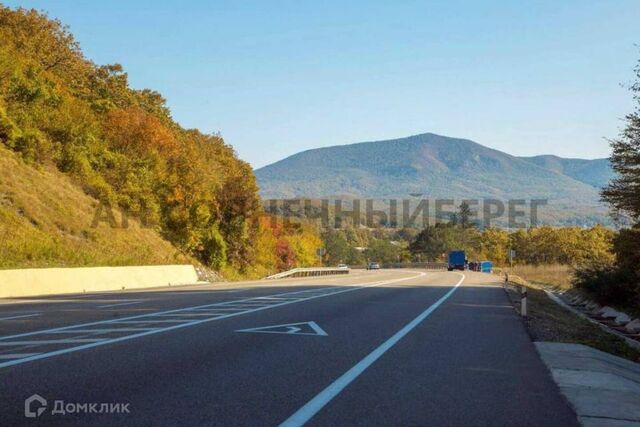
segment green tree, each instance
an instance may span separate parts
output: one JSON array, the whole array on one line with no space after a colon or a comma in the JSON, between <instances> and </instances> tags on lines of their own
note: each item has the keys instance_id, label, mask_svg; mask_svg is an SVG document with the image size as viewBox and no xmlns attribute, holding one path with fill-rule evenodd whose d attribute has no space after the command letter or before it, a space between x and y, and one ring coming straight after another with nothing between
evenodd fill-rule
<instances>
[{"instance_id":1,"label":"green tree","mask_svg":"<svg viewBox=\"0 0 640 427\"><path fill-rule=\"evenodd\" d=\"M400 262L405 258L405 250L397 243L382 239L376 239L371 242L369 246L365 251L364 256L371 262L389 263Z\"/></svg>"},{"instance_id":2,"label":"green tree","mask_svg":"<svg viewBox=\"0 0 640 427\"><path fill-rule=\"evenodd\" d=\"M636 223L640 220L640 63L635 67L636 81L630 89L636 102L635 110L626 116L626 126L619 137L611 142L612 152L610 160L616 176L602 192L602 198L616 209L630 215Z\"/></svg>"},{"instance_id":3,"label":"green tree","mask_svg":"<svg viewBox=\"0 0 640 427\"><path fill-rule=\"evenodd\" d=\"M460 205L458 210L457 217L457 222L460 227L464 229L469 228L472 224L471 219L473 215L472 211L469 204L464 200Z\"/></svg>"},{"instance_id":4,"label":"green tree","mask_svg":"<svg viewBox=\"0 0 640 427\"><path fill-rule=\"evenodd\" d=\"M458 238L457 226L450 223L437 223L434 225L427 225L416 237L409 245L409 249L413 255L420 255L424 257L429 261L442 260L448 251L458 248L459 243Z\"/></svg>"},{"instance_id":5,"label":"green tree","mask_svg":"<svg viewBox=\"0 0 640 427\"><path fill-rule=\"evenodd\" d=\"M324 261L326 265L336 265L341 263L352 264L360 264L364 262L361 252L357 251L348 241L344 234L341 230L329 230L322 234L322 238L325 250Z\"/></svg>"}]
</instances>

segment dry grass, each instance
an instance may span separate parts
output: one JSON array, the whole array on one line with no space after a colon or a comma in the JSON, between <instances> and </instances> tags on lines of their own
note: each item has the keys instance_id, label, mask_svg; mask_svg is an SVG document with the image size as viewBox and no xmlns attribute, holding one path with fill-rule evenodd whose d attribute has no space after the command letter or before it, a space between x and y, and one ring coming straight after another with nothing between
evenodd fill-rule
<instances>
[{"instance_id":1,"label":"dry grass","mask_svg":"<svg viewBox=\"0 0 640 427\"><path fill-rule=\"evenodd\" d=\"M161 238L153 229L141 228L137 222L129 220L129 228L111 228L107 223L100 223L95 229L91 225L98 204L96 200L88 196L65 176L55 171L39 170L25 164L10 151L0 147L0 268L59 267L81 266L166 264L175 263L192 263L190 259L181 254L168 242Z\"/></svg>"},{"instance_id":2,"label":"dry grass","mask_svg":"<svg viewBox=\"0 0 640 427\"><path fill-rule=\"evenodd\" d=\"M534 341L558 342L584 344L605 352L629 359L635 362L640 362L640 351L634 349L627 345L623 339L604 331L599 327L562 307L550 299L542 289L528 286L528 318L526 323L528 331ZM520 306L520 297L519 292L509 288L508 293L517 310ZM524 284L519 278L515 277L514 284Z\"/></svg>"},{"instance_id":3,"label":"dry grass","mask_svg":"<svg viewBox=\"0 0 640 427\"><path fill-rule=\"evenodd\" d=\"M571 266L563 265L517 265L512 268L506 268L502 270L521 277L528 281L533 283L547 285L563 289L570 289L572 286L571 281L573 273L573 269Z\"/></svg>"}]
</instances>

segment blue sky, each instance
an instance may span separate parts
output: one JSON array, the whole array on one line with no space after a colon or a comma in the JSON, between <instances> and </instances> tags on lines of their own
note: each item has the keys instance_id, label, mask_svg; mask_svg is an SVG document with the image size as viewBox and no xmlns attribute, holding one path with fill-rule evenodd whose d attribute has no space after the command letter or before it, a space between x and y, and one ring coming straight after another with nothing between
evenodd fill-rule
<instances>
[{"instance_id":1,"label":"blue sky","mask_svg":"<svg viewBox=\"0 0 640 427\"><path fill-rule=\"evenodd\" d=\"M302 150L323 146L400 137L425 132L472 139L487 146L518 155L552 154L583 158L606 157L609 151L606 137L614 137L623 124L621 119L634 108L630 93L620 85L632 82L632 70L640 54L640 0L594 1L313 1L303 0L281 1L123 1L37 0L31 1L4 1L6 5L40 9L68 24L88 57L99 64L119 62L127 69L132 87L156 89L165 96L176 120L186 127L194 127L206 132L220 132L243 158L257 168Z\"/></svg>"}]
</instances>

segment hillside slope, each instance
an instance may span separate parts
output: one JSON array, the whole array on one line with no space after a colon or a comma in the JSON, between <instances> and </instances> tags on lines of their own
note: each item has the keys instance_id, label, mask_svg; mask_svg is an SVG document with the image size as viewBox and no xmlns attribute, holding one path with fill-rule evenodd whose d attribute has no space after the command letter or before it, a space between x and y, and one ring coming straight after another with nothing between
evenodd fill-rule
<instances>
[{"instance_id":1,"label":"hillside slope","mask_svg":"<svg viewBox=\"0 0 640 427\"><path fill-rule=\"evenodd\" d=\"M112 265L169 264L193 262L161 237L154 230L140 227L136 221L130 219L128 229L112 228L105 222L100 222L95 229L91 225L99 202L88 196L67 177L55 171L38 170L25 164L16 154L0 147L0 226L0 268L55 267ZM114 212L116 220L120 220L119 212Z\"/></svg>"},{"instance_id":2,"label":"hillside slope","mask_svg":"<svg viewBox=\"0 0 640 427\"><path fill-rule=\"evenodd\" d=\"M369 142L304 151L256 171L263 197L285 197L304 196L319 197L337 194L379 197L402 196L417 192L429 197L458 197L535 198L566 199L590 202L597 200L597 191L591 186L556 171L540 166L533 161L525 160L481 145L469 140L451 138L428 133L394 140Z\"/></svg>"},{"instance_id":3,"label":"hillside slope","mask_svg":"<svg viewBox=\"0 0 640 427\"><path fill-rule=\"evenodd\" d=\"M104 203L125 210L133 217L146 218L172 245L215 270L226 268L242 273L255 267L260 202L252 170L219 135L184 128L174 120L164 98L155 90L130 88L127 74L120 64L99 65L85 57L69 28L41 12L19 8L14 9L0 5L0 146L19 154L26 163L35 167L53 167L72 178L87 194Z\"/></svg>"},{"instance_id":4,"label":"hillside slope","mask_svg":"<svg viewBox=\"0 0 640 427\"><path fill-rule=\"evenodd\" d=\"M585 181L593 180L588 176L589 168L576 168L571 172L582 179L576 179L563 173L568 167L553 170L537 160L519 158L481 145L472 141L427 133L399 139L359 143L304 151L257 170L256 174L263 198L313 197L317 198L338 195L362 198L406 198L418 192L423 198L483 199L547 199L555 211L569 213L569 217L596 219L606 218L606 210L599 202L598 189Z\"/></svg>"},{"instance_id":5,"label":"hillside slope","mask_svg":"<svg viewBox=\"0 0 640 427\"><path fill-rule=\"evenodd\" d=\"M583 159L563 158L552 155L540 155L531 157L520 157L520 159L533 163L544 168L552 170L598 188L603 187L615 176L608 159Z\"/></svg>"}]
</instances>

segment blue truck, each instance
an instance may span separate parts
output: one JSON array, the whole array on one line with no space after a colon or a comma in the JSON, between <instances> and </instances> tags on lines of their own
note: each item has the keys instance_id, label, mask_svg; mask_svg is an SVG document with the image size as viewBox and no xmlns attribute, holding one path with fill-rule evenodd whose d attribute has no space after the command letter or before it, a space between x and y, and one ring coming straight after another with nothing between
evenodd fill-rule
<instances>
[{"instance_id":1,"label":"blue truck","mask_svg":"<svg viewBox=\"0 0 640 427\"><path fill-rule=\"evenodd\" d=\"M462 250L455 250L449 252L448 257L448 271L459 270L466 270L467 261L465 252Z\"/></svg>"}]
</instances>

